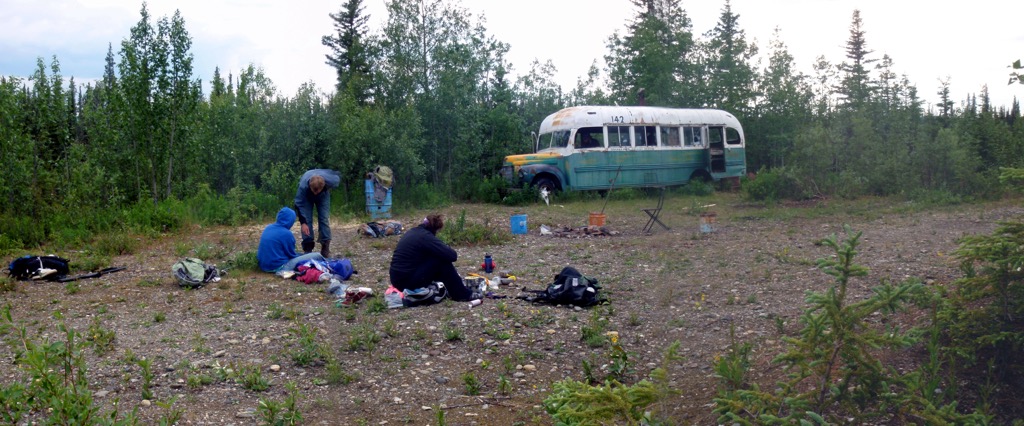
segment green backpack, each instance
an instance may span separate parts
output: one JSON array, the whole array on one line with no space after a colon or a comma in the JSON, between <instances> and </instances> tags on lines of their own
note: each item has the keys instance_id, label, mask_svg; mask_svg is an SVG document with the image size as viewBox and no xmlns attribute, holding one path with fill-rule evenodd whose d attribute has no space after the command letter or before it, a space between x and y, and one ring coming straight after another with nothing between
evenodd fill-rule
<instances>
[{"instance_id":1,"label":"green backpack","mask_svg":"<svg viewBox=\"0 0 1024 426\"><path fill-rule=\"evenodd\" d=\"M179 286L187 288L199 288L211 281L215 282L220 280L220 273L215 265L207 265L201 259L195 258L185 258L175 263L172 267L172 272L178 281Z\"/></svg>"}]
</instances>

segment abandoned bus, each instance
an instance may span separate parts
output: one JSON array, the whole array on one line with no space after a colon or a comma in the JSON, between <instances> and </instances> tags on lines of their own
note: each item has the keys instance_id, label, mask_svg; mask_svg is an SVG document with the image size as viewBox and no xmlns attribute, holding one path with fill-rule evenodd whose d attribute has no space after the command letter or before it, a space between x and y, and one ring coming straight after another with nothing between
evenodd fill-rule
<instances>
[{"instance_id":1,"label":"abandoned bus","mask_svg":"<svg viewBox=\"0 0 1024 426\"><path fill-rule=\"evenodd\" d=\"M691 179L716 180L742 177L746 172L744 133L739 121L729 112L710 109L683 109L641 106L624 107L612 106L580 106L567 108L550 115L543 120L536 138L534 154L510 155L505 158L501 174L513 187L527 184L550 191L607 190L612 187L660 187L686 184Z\"/></svg>"}]
</instances>

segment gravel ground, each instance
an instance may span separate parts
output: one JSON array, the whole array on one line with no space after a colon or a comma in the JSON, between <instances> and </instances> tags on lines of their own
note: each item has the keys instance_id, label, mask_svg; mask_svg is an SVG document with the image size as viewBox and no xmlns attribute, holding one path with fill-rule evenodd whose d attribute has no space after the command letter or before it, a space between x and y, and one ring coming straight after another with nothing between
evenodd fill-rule
<instances>
[{"instance_id":1,"label":"gravel ground","mask_svg":"<svg viewBox=\"0 0 1024 426\"><path fill-rule=\"evenodd\" d=\"M582 360L595 366L594 376L606 376L611 353L608 346L593 348L581 339L582 329L607 320L606 331L618 331L633 371L628 377L637 381L661 363L664 350L678 340L685 358L669 367L670 385L681 393L658 408L676 424L713 424L712 401L717 385L711 370L713 358L727 351L731 327L739 339L754 343L755 381L779 373L766 362L782 350L780 331L793 334L806 290L825 290L832 281L814 266L814 260L831 254L815 241L841 230L844 223L864 232L858 262L872 269L869 275L852 283L850 298L862 297L880 281L918 277L929 283L948 283L960 276L951 254L961 236L991 232L999 220L1020 219L1024 209L1012 202L922 210L884 200L821 201L767 208L747 203L734 194L720 194L710 198L668 197L661 218L670 231L656 226L649 235L640 231L648 217L640 210L656 204L651 197L605 201L596 199L515 208L487 205L456 205L439 209L451 224L464 210L467 221L508 232L510 215L527 213L529 232L499 246L458 247L461 272L476 272L485 253L491 253L499 269L517 275L518 281L496 292L509 297L473 307L453 301L427 307L380 311L372 298L352 307L336 307L322 284L307 285L265 274L229 271L221 281L197 290L181 290L170 276L170 266L192 248L208 255L207 262L225 264L235 253L255 250L262 226L195 228L177 235L143 240L143 249L111 262L128 270L78 282L77 289L50 282L19 282L16 291L0 293L17 323L52 340L60 338L52 314L59 311L76 331L103 330L115 333L110 352L86 351L90 389L103 407L136 408L144 424L153 424L168 411L155 402L178 398L172 407L183 410L181 424L260 425L259 400L285 401L288 383L296 384L303 424L436 424L439 408L450 425L551 424L540 405L556 380L583 378ZM400 237L374 239L357 236L358 221L335 218L333 252L351 259L359 273L348 283L384 292L391 252ZM610 304L588 309L538 305L515 299L521 288L540 289L566 264L599 279ZM539 227L578 227L586 224L589 211L605 212L610 236L540 236ZM213 377L224 368L253 368L271 385L260 393L232 380L199 383L197 377ZM152 401L143 399L143 378L130 356L152 360ZM695 212L703 205L717 214L712 233L702 233ZM311 337L328 355L298 366ZM2 375L7 384L20 378L8 348ZM426 212L397 213L395 219L411 227ZM466 377L476 379L479 395L467 395ZM340 361L340 372L325 363L326 357ZM76 252L56 253L74 260Z\"/></svg>"}]
</instances>

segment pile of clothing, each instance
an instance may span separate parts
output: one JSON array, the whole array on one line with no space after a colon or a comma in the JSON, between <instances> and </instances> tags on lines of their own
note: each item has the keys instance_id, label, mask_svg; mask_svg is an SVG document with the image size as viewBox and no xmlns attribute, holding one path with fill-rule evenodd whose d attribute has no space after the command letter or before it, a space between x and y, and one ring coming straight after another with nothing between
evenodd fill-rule
<instances>
[{"instance_id":1,"label":"pile of clothing","mask_svg":"<svg viewBox=\"0 0 1024 426\"><path fill-rule=\"evenodd\" d=\"M345 283L354 275L358 273L348 258L341 259L328 259L324 261L310 260L297 265L295 271L281 271L276 274L286 279L292 279L308 284L327 283L326 292L335 298L337 306L348 306L373 295L372 289L365 287L352 287Z\"/></svg>"}]
</instances>

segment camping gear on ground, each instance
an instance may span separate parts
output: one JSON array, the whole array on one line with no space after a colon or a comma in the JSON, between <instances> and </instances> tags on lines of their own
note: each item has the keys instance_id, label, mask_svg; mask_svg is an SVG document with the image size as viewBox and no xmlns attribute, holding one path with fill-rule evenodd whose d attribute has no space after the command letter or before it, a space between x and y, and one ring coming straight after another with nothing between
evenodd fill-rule
<instances>
[{"instance_id":1,"label":"camping gear on ground","mask_svg":"<svg viewBox=\"0 0 1024 426\"><path fill-rule=\"evenodd\" d=\"M331 274L308 264L304 264L297 267L294 279L307 284L311 284L323 281L325 280L321 277L326 277L326 280L330 280Z\"/></svg>"},{"instance_id":2,"label":"camping gear on ground","mask_svg":"<svg viewBox=\"0 0 1024 426\"><path fill-rule=\"evenodd\" d=\"M57 280L57 281L62 283L74 281L81 279L96 278L106 274L120 271L126 269L126 267L109 267L103 269L99 271L94 272L70 277L64 277Z\"/></svg>"},{"instance_id":3,"label":"camping gear on ground","mask_svg":"<svg viewBox=\"0 0 1024 426\"><path fill-rule=\"evenodd\" d=\"M604 212L613 190L617 179L621 170L621 164L617 169L613 178L609 181L610 185L609 190L604 195L605 201L600 212L589 212L588 225L593 226L600 227L605 225L606 216Z\"/></svg>"},{"instance_id":4,"label":"camping gear on ground","mask_svg":"<svg viewBox=\"0 0 1024 426\"><path fill-rule=\"evenodd\" d=\"M386 236L401 235L403 230L402 222L394 221L386 221L382 223L376 222L369 222L360 226L357 230L358 234L375 238L381 238Z\"/></svg>"},{"instance_id":5,"label":"camping gear on ground","mask_svg":"<svg viewBox=\"0 0 1024 426\"><path fill-rule=\"evenodd\" d=\"M338 307L346 307L354 305L366 298L372 297L374 293L372 289L367 287L347 287L344 292L344 297L336 300L335 305Z\"/></svg>"},{"instance_id":6,"label":"camping gear on ground","mask_svg":"<svg viewBox=\"0 0 1024 426\"><path fill-rule=\"evenodd\" d=\"M600 287L596 278L585 276L571 266L566 266L555 277L553 282L544 290L529 290L523 289L524 294L516 297L531 302L539 302L555 304L569 304L582 307L592 306L606 301L599 294Z\"/></svg>"},{"instance_id":7,"label":"camping gear on ground","mask_svg":"<svg viewBox=\"0 0 1024 426\"><path fill-rule=\"evenodd\" d=\"M366 210L372 219L387 218L391 218L392 192L393 174L390 168L386 166L377 166L373 172L367 174L367 179L365 180L366 202Z\"/></svg>"},{"instance_id":8,"label":"camping gear on ground","mask_svg":"<svg viewBox=\"0 0 1024 426\"><path fill-rule=\"evenodd\" d=\"M195 258L185 258L172 265L172 273L178 281L180 287L197 289L201 287L207 283L220 281L220 272L215 265L209 265L204 263L201 259Z\"/></svg>"},{"instance_id":9,"label":"camping gear on ground","mask_svg":"<svg viewBox=\"0 0 1024 426\"><path fill-rule=\"evenodd\" d=\"M713 212L706 212L700 214L700 232L703 234L711 233L714 231L717 214Z\"/></svg>"},{"instance_id":10,"label":"camping gear on ground","mask_svg":"<svg viewBox=\"0 0 1024 426\"><path fill-rule=\"evenodd\" d=\"M354 268L350 259L345 258L340 259L327 259L327 266L332 274L340 278L340 280L349 280L351 276L359 273Z\"/></svg>"},{"instance_id":11,"label":"camping gear on ground","mask_svg":"<svg viewBox=\"0 0 1024 426\"><path fill-rule=\"evenodd\" d=\"M393 286L389 286L385 292L384 299L388 309L393 309L406 307L403 302L404 293Z\"/></svg>"},{"instance_id":12,"label":"camping gear on ground","mask_svg":"<svg viewBox=\"0 0 1024 426\"><path fill-rule=\"evenodd\" d=\"M54 281L65 277L69 272L69 260L53 255L40 256L34 255L26 255L12 261L9 266L8 271L8 275L16 280L42 279Z\"/></svg>"},{"instance_id":13,"label":"camping gear on ground","mask_svg":"<svg viewBox=\"0 0 1024 426\"><path fill-rule=\"evenodd\" d=\"M523 235L527 233L527 217L526 213L521 215L512 215L510 219L510 226L512 234Z\"/></svg>"},{"instance_id":14,"label":"camping gear on ground","mask_svg":"<svg viewBox=\"0 0 1024 426\"><path fill-rule=\"evenodd\" d=\"M485 253L484 260L480 267L485 271L483 272L489 273L493 272L495 266L492 258L489 253Z\"/></svg>"},{"instance_id":15,"label":"camping gear on ground","mask_svg":"<svg viewBox=\"0 0 1024 426\"><path fill-rule=\"evenodd\" d=\"M336 279L331 279L329 285L326 290L327 293L336 297L337 298L343 298L344 294L348 287L348 285Z\"/></svg>"},{"instance_id":16,"label":"camping gear on ground","mask_svg":"<svg viewBox=\"0 0 1024 426\"><path fill-rule=\"evenodd\" d=\"M648 215L649 219L643 229L643 233L650 233L652 226L656 223L666 230L670 230L669 227L660 221L659 217L663 208L665 196L665 187L660 187L658 205L654 208L641 209Z\"/></svg>"},{"instance_id":17,"label":"camping gear on ground","mask_svg":"<svg viewBox=\"0 0 1024 426\"><path fill-rule=\"evenodd\" d=\"M470 273L465 277L463 279L465 287L470 290L475 292L486 293L488 289L489 281L486 277L474 273Z\"/></svg>"},{"instance_id":18,"label":"camping gear on ground","mask_svg":"<svg viewBox=\"0 0 1024 426\"><path fill-rule=\"evenodd\" d=\"M424 306L438 303L447 298L448 292L443 282L433 282L425 287L412 290L404 290L403 304L407 307Z\"/></svg>"}]
</instances>

